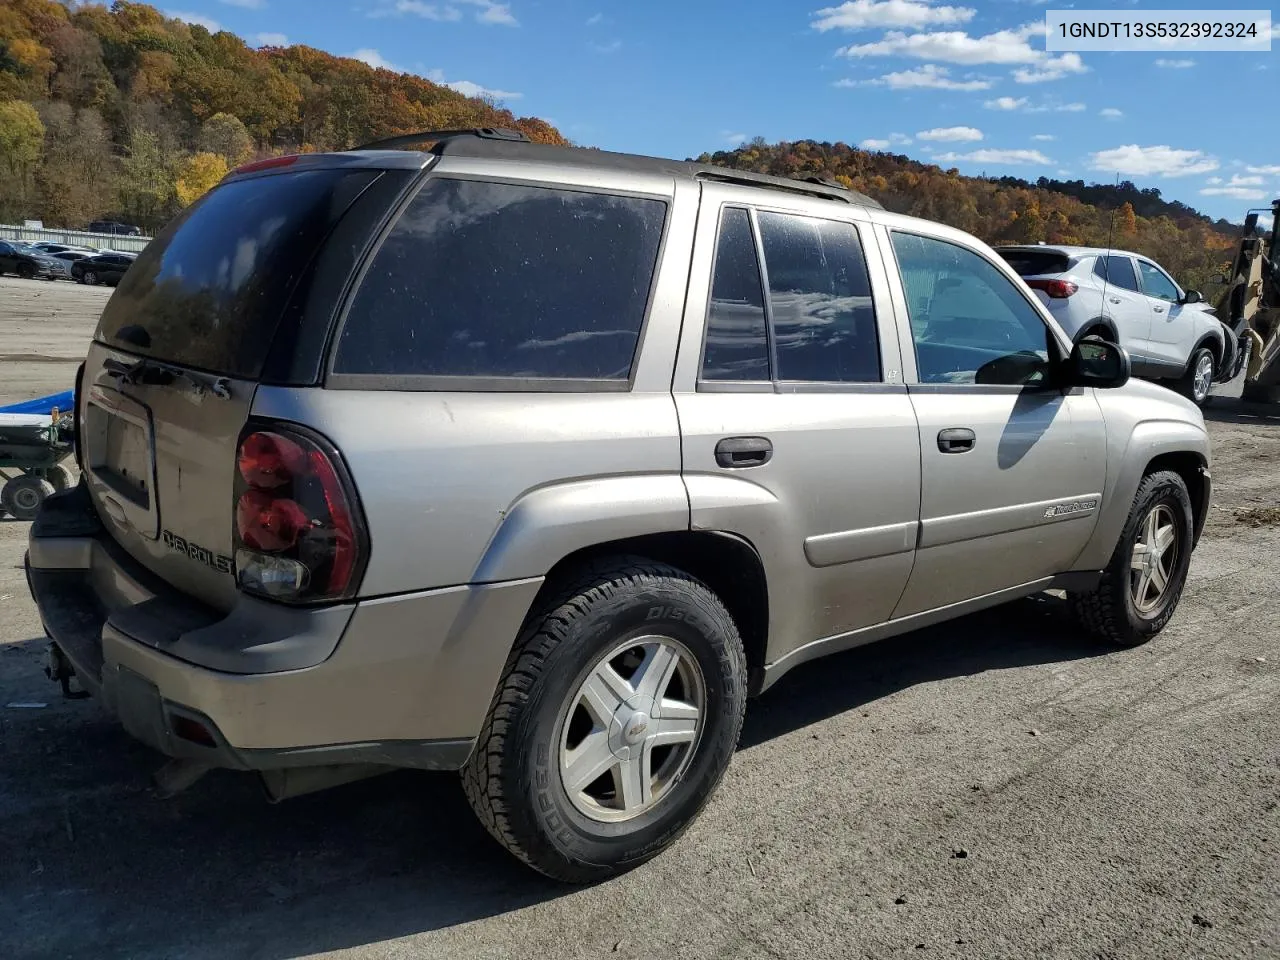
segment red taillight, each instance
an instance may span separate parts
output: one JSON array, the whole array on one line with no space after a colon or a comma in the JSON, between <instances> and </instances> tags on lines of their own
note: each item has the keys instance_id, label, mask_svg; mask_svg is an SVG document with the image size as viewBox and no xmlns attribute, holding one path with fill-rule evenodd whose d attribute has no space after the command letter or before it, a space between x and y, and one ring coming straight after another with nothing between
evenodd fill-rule
<instances>
[{"instance_id":1,"label":"red taillight","mask_svg":"<svg viewBox=\"0 0 1280 960\"><path fill-rule=\"evenodd\" d=\"M269 427L243 435L237 451L237 477L235 491L235 534L237 581L244 590L288 602L311 602L346 598L354 592L365 553L360 511L336 452L326 441L294 427Z\"/></svg>"},{"instance_id":2,"label":"red taillight","mask_svg":"<svg viewBox=\"0 0 1280 960\"><path fill-rule=\"evenodd\" d=\"M273 168L288 166L294 163L299 159L299 155L294 154L268 158L247 163L231 170L229 175L237 175L250 173Z\"/></svg>"},{"instance_id":3,"label":"red taillight","mask_svg":"<svg viewBox=\"0 0 1280 960\"><path fill-rule=\"evenodd\" d=\"M1067 299L1078 291L1078 286L1074 282L1057 279L1033 279L1025 281L1031 288L1043 291L1052 299Z\"/></svg>"}]
</instances>

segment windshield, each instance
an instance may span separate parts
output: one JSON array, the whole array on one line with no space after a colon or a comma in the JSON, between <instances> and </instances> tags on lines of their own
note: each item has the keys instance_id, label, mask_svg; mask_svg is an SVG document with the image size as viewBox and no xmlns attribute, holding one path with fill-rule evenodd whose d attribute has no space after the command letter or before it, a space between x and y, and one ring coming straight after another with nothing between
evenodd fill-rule
<instances>
[{"instance_id":1,"label":"windshield","mask_svg":"<svg viewBox=\"0 0 1280 960\"><path fill-rule=\"evenodd\" d=\"M255 378L262 368L282 312L299 278L335 222L376 173L323 169L234 181L218 186L176 219L134 259L103 312L95 338L111 346L164 361L226 375Z\"/></svg>"}]
</instances>

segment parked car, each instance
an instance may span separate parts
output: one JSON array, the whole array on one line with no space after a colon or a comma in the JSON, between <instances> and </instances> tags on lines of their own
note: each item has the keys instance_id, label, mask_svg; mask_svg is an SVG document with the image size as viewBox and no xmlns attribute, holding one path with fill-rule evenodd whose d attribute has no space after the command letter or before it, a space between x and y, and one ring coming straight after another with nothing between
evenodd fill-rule
<instances>
[{"instance_id":1,"label":"parked car","mask_svg":"<svg viewBox=\"0 0 1280 960\"><path fill-rule=\"evenodd\" d=\"M1135 375L1165 383L1202 406L1207 400L1213 383L1227 377L1236 342L1198 291L1184 291L1155 260L1128 251L1053 245L999 246L995 248L1018 272L1074 340L1094 334L1120 344L1130 355Z\"/></svg>"},{"instance_id":2,"label":"parked car","mask_svg":"<svg viewBox=\"0 0 1280 960\"><path fill-rule=\"evenodd\" d=\"M47 241L42 241L30 245L51 255L66 252L78 252L86 254L93 254L107 252L101 249L82 245L64 244Z\"/></svg>"},{"instance_id":3,"label":"parked car","mask_svg":"<svg viewBox=\"0 0 1280 960\"><path fill-rule=\"evenodd\" d=\"M87 257L74 261L70 268L71 276L79 282L90 285L105 283L112 286L116 285L135 261L135 257L127 254L112 252Z\"/></svg>"},{"instance_id":4,"label":"parked car","mask_svg":"<svg viewBox=\"0 0 1280 960\"><path fill-rule=\"evenodd\" d=\"M104 221L100 220L89 223L86 228L87 232L92 233L131 236L138 236L142 234L141 228L135 225L121 223L113 221Z\"/></svg>"},{"instance_id":5,"label":"parked car","mask_svg":"<svg viewBox=\"0 0 1280 960\"><path fill-rule=\"evenodd\" d=\"M49 280L53 279L61 273L63 268L62 263L43 251L24 243L0 240L0 274L11 273L30 280L35 278Z\"/></svg>"},{"instance_id":6,"label":"parked car","mask_svg":"<svg viewBox=\"0 0 1280 960\"><path fill-rule=\"evenodd\" d=\"M241 167L177 217L137 260L108 301L75 385L82 484L46 500L30 532L27 579L51 638L49 675L80 678L134 736L171 758L157 780L171 794L214 766L256 772L276 800L395 767L457 770L479 820L516 857L552 878L587 883L632 868L663 851L698 817L732 759L747 702L802 662L1049 589L1066 590L1085 630L1114 647L1148 643L1174 616L1210 503L1209 444L1201 411L1182 396L1130 377L1126 351L1104 340L1075 342L1002 258L968 233L894 213L847 189L658 159L502 140L481 131L442 137L429 152L374 149L276 159Z\"/></svg>"}]
</instances>

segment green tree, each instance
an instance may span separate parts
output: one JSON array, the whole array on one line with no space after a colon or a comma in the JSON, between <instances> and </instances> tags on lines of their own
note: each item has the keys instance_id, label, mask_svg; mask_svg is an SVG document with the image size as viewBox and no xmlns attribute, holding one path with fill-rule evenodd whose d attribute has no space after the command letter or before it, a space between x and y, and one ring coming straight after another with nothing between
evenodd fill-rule
<instances>
[{"instance_id":1,"label":"green tree","mask_svg":"<svg viewBox=\"0 0 1280 960\"><path fill-rule=\"evenodd\" d=\"M224 159L228 167L241 163L252 153L254 145L253 140L243 122L236 116L226 113L217 113L202 124L197 141L198 151L208 154L215 154Z\"/></svg>"},{"instance_id":2,"label":"green tree","mask_svg":"<svg viewBox=\"0 0 1280 960\"><path fill-rule=\"evenodd\" d=\"M6 186L0 190L0 219L10 222L35 212L36 195L34 175L42 152L45 130L38 113L29 103L15 100L0 103L0 173Z\"/></svg>"},{"instance_id":3,"label":"green tree","mask_svg":"<svg viewBox=\"0 0 1280 960\"><path fill-rule=\"evenodd\" d=\"M139 126L131 132L126 148L126 155L121 165L119 196L121 212L133 222L153 232L165 221L176 200L173 168L164 151L161 137L152 131Z\"/></svg>"}]
</instances>

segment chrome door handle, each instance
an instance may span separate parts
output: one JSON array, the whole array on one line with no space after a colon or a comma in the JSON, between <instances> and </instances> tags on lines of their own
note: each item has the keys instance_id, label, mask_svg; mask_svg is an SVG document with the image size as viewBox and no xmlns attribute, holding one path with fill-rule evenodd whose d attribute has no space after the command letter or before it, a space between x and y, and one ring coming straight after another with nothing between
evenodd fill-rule
<instances>
[{"instance_id":1,"label":"chrome door handle","mask_svg":"<svg viewBox=\"0 0 1280 960\"><path fill-rule=\"evenodd\" d=\"M1153 308L1153 309L1155 313L1163 313L1165 308L1157 306Z\"/></svg>"},{"instance_id":2,"label":"chrome door handle","mask_svg":"<svg viewBox=\"0 0 1280 960\"><path fill-rule=\"evenodd\" d=\"M1112 304L1119 304L1123 301L1120 298L1110 297L1109 300Z\"/></svg>"}]
</instances>

